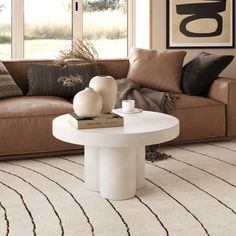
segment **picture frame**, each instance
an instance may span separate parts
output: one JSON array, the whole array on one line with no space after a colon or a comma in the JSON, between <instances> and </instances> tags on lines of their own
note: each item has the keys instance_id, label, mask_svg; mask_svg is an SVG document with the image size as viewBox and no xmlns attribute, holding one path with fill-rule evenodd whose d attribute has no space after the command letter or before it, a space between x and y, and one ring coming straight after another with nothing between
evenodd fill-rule
<instances>
[{"instance_id":1,"label":"picture frame","mask_svg":"<svg viewBox=\"0 0 236 236\"><path fill-rule=\"evenodd\" d=\"M167 0L167 12L166 17L167 26L166 45L167 49L176 48L235 48L235 0L220 0L216 1L192 0Z\"/></svg>"}]
</instances>

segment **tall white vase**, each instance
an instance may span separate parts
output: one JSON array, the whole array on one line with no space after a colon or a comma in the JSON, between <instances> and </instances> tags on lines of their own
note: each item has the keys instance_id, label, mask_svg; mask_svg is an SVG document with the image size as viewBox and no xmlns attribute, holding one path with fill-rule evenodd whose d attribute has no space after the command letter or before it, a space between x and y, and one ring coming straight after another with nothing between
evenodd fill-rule
<instances>
[{"instance_id":1,"label":"tall white vase","mask_svg":"<svg viewBox=\"0 0 236 236\"><path fill-rule=\"evenodd\" d=\"M74 98L73 103L73 109L76 114L77 115L81 117L94 117L101 113L102 105L102 98L100 94L92 89L93 88L85 88L85 89L77 93Z\"/></svg>"},{"instance_id":2,"label":"tall white vase","mask_svg":"<svg viewBox=\"0 0 236 236\"><path fill-rule=\"evenodd\" d=\"M102 113L110 113L115 106L117 97L117 85L116 81L113 77L109 76L96 76L90 80L89 87L93 88L96 91L101 95L102 99Z\"/></svg>"}]
</instances>

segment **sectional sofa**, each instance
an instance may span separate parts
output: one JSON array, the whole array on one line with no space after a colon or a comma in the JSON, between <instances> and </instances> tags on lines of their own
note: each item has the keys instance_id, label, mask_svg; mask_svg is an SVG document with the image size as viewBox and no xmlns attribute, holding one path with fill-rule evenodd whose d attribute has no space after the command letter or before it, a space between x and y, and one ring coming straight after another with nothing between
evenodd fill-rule
<instances>
[{"instance_id":1,"label":"sectional sofa","mask_svg":"<svg viewBox=\"0 0 236 236\"><path fill-rule=\"evenodd\" d=\"M5 61L3 62L17 84L23 90L24 96L0 99L0 160L7 159L12 159L42 156L62 155L66 154L83 153L83 147L61 142L52 136L52 121L56 116L73 111L71 101L61 97L47 96L26 96L28 89L27 66L30 63L53 63L49 60L40 61L20 60L15 61ZM178 94L179 99L177 100L174 108L170 114L177 117L180 121L180 136L170 143L183 143L204 141L226 139L231 139L236 137L236 79L220 78L214 82L209 91L207 97L191 96L184 94ZM110 75L118 79L127 77L129 67L129 63L128 59L121 59L119 60L99 60L98 65L101 71L101 74Z\"/></svg>"}]
</instances>

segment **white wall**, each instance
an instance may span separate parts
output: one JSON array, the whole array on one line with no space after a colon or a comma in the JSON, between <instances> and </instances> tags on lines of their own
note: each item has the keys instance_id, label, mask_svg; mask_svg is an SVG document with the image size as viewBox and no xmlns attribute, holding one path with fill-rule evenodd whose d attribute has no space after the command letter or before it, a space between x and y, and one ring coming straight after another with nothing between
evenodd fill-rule
<instances>
[{"instance_id":1,"label":"white wall","mask_svg":"<svg viewBox=\"0 0 236 236\"><path fill-rule=\"evenodd\" d=\"M136 40L135 41L136 47L149 49L150 47L150 1L148 0L136 0L135 3L135 12L136 16L135 23L135 38Z\"/></svg>"},{"instance_id":2,"label":"white wall","mask_svg":"<svg viewBox=\"0 0 236 236\"><path fill-rule=\"evenodd\" d=\"M153 0L153 5L152 30L152 34L153 36L152 41L153 49L161 50L165 50L166 48L166 1L164 0ZM179 49L187 51L187 55L185 59L185 63L195 56L195 55L201 51L206 51L210 53L222 55L228 54L229 55L234 55L235 57L234 59L228 67L222 72L221 76L236 78L236 48L234 49L208 49L204 48L200 49ZM235 11L236 13L236 8ZM167 49L170 50L172 49Z\"/></svg>"}]
</instances>

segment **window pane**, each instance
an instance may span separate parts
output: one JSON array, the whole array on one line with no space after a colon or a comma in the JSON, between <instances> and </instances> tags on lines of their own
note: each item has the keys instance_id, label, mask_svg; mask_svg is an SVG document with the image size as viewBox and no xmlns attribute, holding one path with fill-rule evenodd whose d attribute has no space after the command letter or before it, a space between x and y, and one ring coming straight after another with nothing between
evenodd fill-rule
<instances>
[{"instance_id":1,"label":"window pane","mask_svg":"<svg viewBox=\"0 0 236 236\"><path fill-rule=\"evenodd\" d=\"M127 57L127 0L83 0L83 38L91 41L94 45L98 52L100 58L112 58Z\"/></svg>"},{"instance_id":2,"label":"window pane","mask_svg":"<svg viewBox=\"0 0 236 236\"><path fill-rule=\"evenodd\" d=\"M0 59L10 59L11 57L11 1L7 0L0 0Z\"/></svg>"},{"instance_id":3,"label":"window pane","mask_svg":"<svg viewBox=\"0 0 236 236\"><path fill-rule=\"evenodd\" d=\"M58 56L58 52L66 47L71 46L72 34L72 0L25 0L25 16L25 28L24 37L25 43L24 47L25 53L25 58L54 58Z\"/></svg>"}]
</instances>

